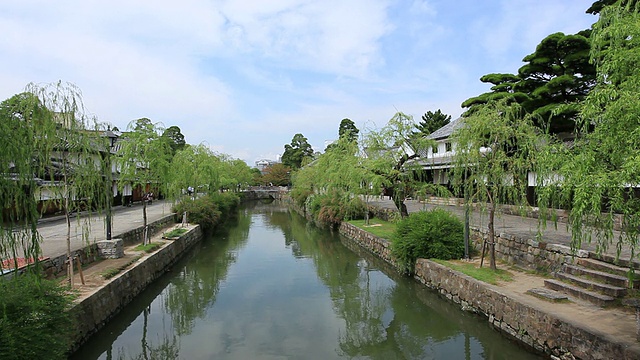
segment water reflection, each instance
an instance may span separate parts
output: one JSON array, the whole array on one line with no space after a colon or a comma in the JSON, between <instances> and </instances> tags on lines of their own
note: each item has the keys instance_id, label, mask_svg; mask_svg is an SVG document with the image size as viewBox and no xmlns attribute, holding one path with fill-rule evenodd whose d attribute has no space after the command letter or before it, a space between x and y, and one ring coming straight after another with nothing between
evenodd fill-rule
<instances>
[{"instance_id":1,"label":"water reflection","mask_svg":"<svg viewBox=\"0 0 640 360\"><path fill-rule=\"evenodd\" d=\"M236 219L204 241L169 273L148 289L75 355L75 359L113 359L114 348L118 359L321 359L340 358L371 359L531 359L535 357L502 338L481 319L461 311L411 280L398 275L384 263L335 234L316 228L297 215L277 205L256 202L242 209Z\"/></svg>"}]
</instances>

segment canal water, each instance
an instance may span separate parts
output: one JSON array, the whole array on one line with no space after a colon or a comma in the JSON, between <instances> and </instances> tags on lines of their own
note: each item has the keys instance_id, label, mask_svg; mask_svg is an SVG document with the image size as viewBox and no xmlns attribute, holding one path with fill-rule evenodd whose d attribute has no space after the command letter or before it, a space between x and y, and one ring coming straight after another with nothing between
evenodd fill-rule
<instances>
[{"instance_id":1,"label":"canal water","mask_svg":"<svg viewBox=\"0 0 640 360\"><path fill-rule=\"evenodd\" d=\"M489 326L486 320L465 312L410 279L398 275L383 262L354 246L337 234L314 227L297 214L277 205L256 202L243 207L237 216L223 228L208 236L166 274L148 288L73 355L71 359L373 359L534 359L539 358L504 338Z\"/></svg>"}]
</instances>

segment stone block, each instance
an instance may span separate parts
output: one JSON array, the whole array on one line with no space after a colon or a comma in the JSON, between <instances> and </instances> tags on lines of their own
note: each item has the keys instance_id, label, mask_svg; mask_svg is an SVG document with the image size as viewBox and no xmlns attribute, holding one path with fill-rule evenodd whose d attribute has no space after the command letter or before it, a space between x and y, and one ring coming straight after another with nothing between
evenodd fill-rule
<instances>
[{"instance_id":1,"label":"stone block","mask_svg":"<svg viewBox=\"0 0 640 360\"><path fill-rule=\"evenodd\" d=\"M97 242L98 254L101 258L112 259L120 258L124 256L124 248L122 239L113 239L111 240L105 240Z\"/></svg>"}]
</instances>

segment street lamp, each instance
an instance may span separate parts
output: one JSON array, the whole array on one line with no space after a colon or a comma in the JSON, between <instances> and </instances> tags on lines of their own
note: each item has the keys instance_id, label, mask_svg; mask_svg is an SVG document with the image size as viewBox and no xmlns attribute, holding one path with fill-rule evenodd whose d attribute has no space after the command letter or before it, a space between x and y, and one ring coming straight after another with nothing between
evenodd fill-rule
<instances>
[{"instance_id":1,"label":"street lamp","mask_svg":"<svg viewBox=\"0 0 640 360\"><path fill-rule=\"evenodd\" d=\"M109 147L106 154L106 162L107 166L106 173L107 196L106 223L106 240L112 240L112 211L113 191L111 157L111 151L114 147L117 137L118 136L109 129L106 133L106 135L109 139Z\"/></svg>"}]
</instances>

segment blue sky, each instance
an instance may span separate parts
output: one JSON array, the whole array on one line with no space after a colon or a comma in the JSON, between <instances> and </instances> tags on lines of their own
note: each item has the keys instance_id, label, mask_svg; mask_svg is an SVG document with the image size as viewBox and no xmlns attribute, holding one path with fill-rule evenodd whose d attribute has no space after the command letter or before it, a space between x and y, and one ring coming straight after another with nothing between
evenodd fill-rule
<instances>
[{"instance_id":1,"label":"blue sky","mask_svg":"<svg viewBox=\"0 0 640 360\"><path fill-rule=\"evenodd\" d=\"M526 57L544 37L555 32L574 33L590 27L598 18L584 13L593 1L561 0L188 0L179 1L2 0L0 8L0 101L22 91L28 83L70 82L81 88L86 109L100 120L124 129L131 120L145 116L166 126L178 125L189 144L205 143L213 150L253 163L260 158L276 159L297 132L306 136L316 151L325 149L325 141L335 139L341 119L351 118L361 130L382 127L397 110L413 115L417 122L426 111L439 109L455 118L463 112L460 103L489 89L478 80L483 74L499 72L515 73Z\"/></svg>"}]
</instances>

